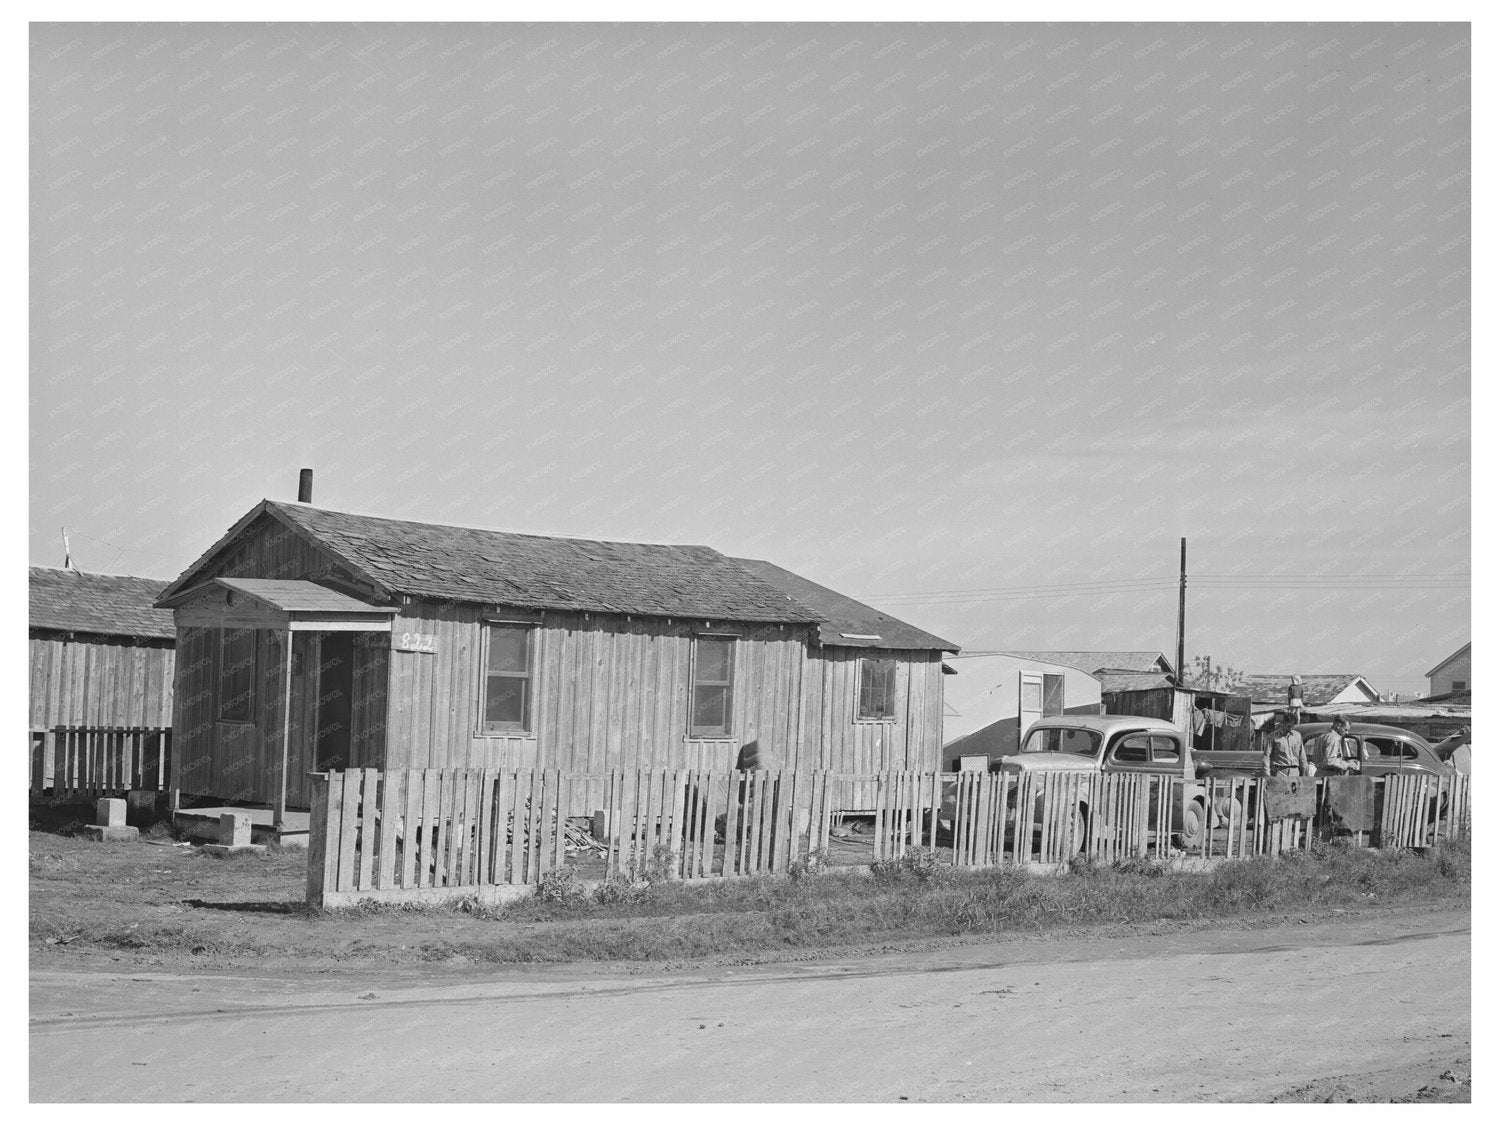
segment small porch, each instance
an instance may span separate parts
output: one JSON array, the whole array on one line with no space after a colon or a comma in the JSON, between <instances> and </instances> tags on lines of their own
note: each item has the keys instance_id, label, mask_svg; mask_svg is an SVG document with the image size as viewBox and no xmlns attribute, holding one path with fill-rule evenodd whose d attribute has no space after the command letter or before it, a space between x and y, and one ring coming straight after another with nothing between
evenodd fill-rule
<instances>
[{"instance_id":1,"label":"small porch","mask_svg":"<svg viewBox=\"0 0 1500 1125\"><path fill-rule=\"evenodd\" d=\"M376 605L317 581L218 577L179 593L170 600L180 632L211 630L208 707L200 728L201 749L208 753L211 787L191 782L187 791L215 796L252 815L252 824L262 815L278 834L295 834L294 818L304 826L308 773L383 762L390 636L395 608ZM198 824L206 810L185 808L177 814L185 826ZM174 779L174 796L184 788Z\"/></svg>"}]
</instances>

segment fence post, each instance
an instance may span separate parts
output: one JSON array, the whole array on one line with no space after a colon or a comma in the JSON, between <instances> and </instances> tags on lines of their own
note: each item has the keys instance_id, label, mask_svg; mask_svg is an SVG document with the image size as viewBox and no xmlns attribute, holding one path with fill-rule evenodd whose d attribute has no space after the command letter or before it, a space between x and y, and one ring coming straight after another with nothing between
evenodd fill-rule
<instances>
[{"instance_id":1,"label":"fence post","mask_svg":"<svg viewBox=\"0 0 1500 1125\"><path fill-rule=\"evenodd\" d=\"M309 833L306 884L306 904L315 910L322 908L326 889L329 827L330 791L329 774L311 774L311 804L309 816Z\"/></svg>"}]
</instances>

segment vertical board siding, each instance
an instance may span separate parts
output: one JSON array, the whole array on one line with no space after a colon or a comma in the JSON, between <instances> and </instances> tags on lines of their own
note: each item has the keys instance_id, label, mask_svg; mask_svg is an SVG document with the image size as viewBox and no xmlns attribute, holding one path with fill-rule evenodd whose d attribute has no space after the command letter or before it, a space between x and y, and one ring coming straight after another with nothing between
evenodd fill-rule
<instances>
[{"instance_id":1,"label":"vertical board siding","mask_svg":"<svg viewBox=\"0 0 1500 1125\"><path fill-rule=\"evenodd\" d=\"M350 766L387 769L559 770L588 777L562 794L567 816L582 816L604 807L611 770L672 769L724 772L734 769L745 746L757 742L762 764L781 769L867 775L890 769L930 771L940 767L942 678L939 653L817 647L803 626L714 623L711 631L737 634L732 739L688 738L689 675L693 631L701 622L548 611L535 629L531 731L488 735L479 730L484 617L476 605L416 601L400 607L392 628L435 636L435 652L395 652L382 637L356 646ZM254 724L216 723L216 631L180 628L178 659L191 658L191 670L176 669L177 690L194 696L175 705L184 791L270 803L279 783L281 735L281 644L261 634L261 694ZM354 580L333 559L266 515L219 556L205 576ZM891 722L856 722L859 659L866 656L898 660L896 714ZM294 676L291 716L295 747L310 747L316 728L316 676ZM288 804L306 808L312 799L310 748L288 770ZM49 694L65 675L34 654L33 678ZM868 783L848 785L858 808L874 798ZM119 682L151 682L133 670ZM304 651L302 668L317 667Z\"/></svg>"},{"instance_id":2,"label":"vertical board siding","mask_svg":"<svg viewBox=\"0 0 1500 1125\"><path fill-rule=\"evenodd\" d=\"M30 637L30 729L39 731L61 726L170 726L172 719L172 688L176 654L172 642L132 644L120 639L79 635L70 640L48 635Z\"/></svg>"},{"instance_id":3,"label":"vertical board siding","mask_svg":"<svg viewBox=\"0 0 1500 1125\"><path fill-rule=\"evenodd\" d=\"M283 720L284 638L261 630L257 639L257 696L252 723L217 723L217 630L178 626L171 720L174 731L174 753L182 792L250 803L273 803L280 787ZM223 550L201 577L235 577L355 581L355 576L333 558L267 515L250 524L236 541ZM313 797L309 777L312 734L315 728L316 652L300 646L302 675L294 675L291 708L293 754L287 769L287 802L292 807L308 807ZM354 760L371 765L368 740L362 744L367 754ZM295 643L304 647L308 642L300 636Z\"/></svg>"}]
</instances>

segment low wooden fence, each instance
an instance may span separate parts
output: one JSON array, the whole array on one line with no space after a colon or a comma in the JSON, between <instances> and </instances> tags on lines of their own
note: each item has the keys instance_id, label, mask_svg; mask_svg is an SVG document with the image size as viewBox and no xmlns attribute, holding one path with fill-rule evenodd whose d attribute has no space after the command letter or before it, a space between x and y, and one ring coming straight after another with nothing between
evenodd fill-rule
<instances>
[{"instance_id":1,"label":"low wooden fence","mask_svg":"<svg viewBox=\"0 0 1500 1125\"><path fill-rule=\"evenodd\" d=\"M313 774L307 901L328 907L361 899L434 900L538 883L550 872L567 866L585 878L699 879L783 874L812 855L829 865L891 862L921 847L955 867L1055 864L1086 856L1105 863L1126 858L1242 858L1303 848L1344 825L1355 844L1427 847L1466 828L1469 812L1468 777L1375 779L1346 792L1340 779L1309 779L1283 808L1284 792L1253 776L1201 780L1094 772L958 773L895 771L871 775L761 771L641 771L578 775L551 770L362 770ZM582 785L605 796L591 823L559 815ZM874 796L874 813L849 830L843 799L853 792ZM1369 805L1365 815L1349 815L1349 791Z\"/></svg>"},{"instance_id":2,"label":"low wooden fence","mask_svg":"<svg viewBox=\"0 0 1500 1125\"><path fill-rule=\"evenodd\" d=\"M105 727L63 726L30 732L29 791L34 798L50 793L53 800L82 800L124 793L130 790L166 790L170 784L172 731L164 727Z\"/></svg>"}]
</instances>

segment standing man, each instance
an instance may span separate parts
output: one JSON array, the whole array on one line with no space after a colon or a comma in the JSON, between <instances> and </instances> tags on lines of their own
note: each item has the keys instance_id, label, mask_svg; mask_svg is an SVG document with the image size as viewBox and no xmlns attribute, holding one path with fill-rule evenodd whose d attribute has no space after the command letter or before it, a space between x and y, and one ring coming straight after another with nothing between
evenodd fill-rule
<instances>
[{"instance_id":1,"label":"standing man","mask_svg":"<svg viewBox=\"0 0 1500 1125\"><path fill-rule=\"evenodd\" d=\"M1345 776L1360 773L1361 765L1356 751L1351 752L1345 741L1349 730L1349 721L1344 715L1337 715L1333 720L1331 729L1316 738L1313 743L1310 759L1318 774Z\"/></svg>"},{"instance_id":2,"label":"standing man","mask_svg":"<svg viewBox=\"0 0 1500 1125\"><path fill-rule=\"evenodd\" d=\"M1302 738L1295 729L1289 711L1276 712L1271 729L1262 735L1262 757L1263 775L1268 777L1283 776L1312 776L1312 769L1308 761Z\"/></svg>"}]
</instances>

